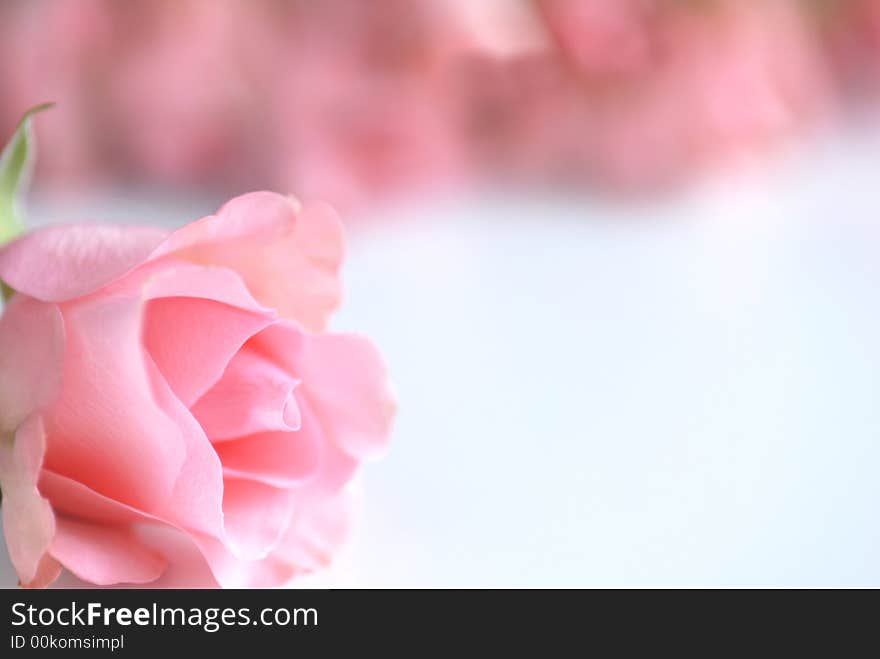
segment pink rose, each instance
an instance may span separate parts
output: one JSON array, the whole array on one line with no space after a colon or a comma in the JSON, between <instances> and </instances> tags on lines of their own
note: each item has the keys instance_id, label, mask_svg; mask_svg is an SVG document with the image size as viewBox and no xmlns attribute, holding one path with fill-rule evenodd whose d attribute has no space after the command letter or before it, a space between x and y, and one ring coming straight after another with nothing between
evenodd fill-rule
<instances>
[{"instance_id":1,"label":"pink rose","mask_svg":"<svg viewBox=\"0 0 880 659\"><path fill-rule=\"evenodd\" d=\"M357 336L323 331L340 298L341 228L335 213L323 204L304 208L290 198L261 191L233 199L218 212L167 235L157 229L94 225L54 226L30 233L0 249L0 278L16 290L0 320L0 476L3 522L9 553L23 586L46 586L65 568L91 584L150 583L163 574L170 557L154 539L169 530L198 547L217 583L224 586L271 586L325 564L345 534L347 515L345 487L361 461L380 452L386 444L395 407L381 357L369 341Z\"/></svg>"}]
</instances>

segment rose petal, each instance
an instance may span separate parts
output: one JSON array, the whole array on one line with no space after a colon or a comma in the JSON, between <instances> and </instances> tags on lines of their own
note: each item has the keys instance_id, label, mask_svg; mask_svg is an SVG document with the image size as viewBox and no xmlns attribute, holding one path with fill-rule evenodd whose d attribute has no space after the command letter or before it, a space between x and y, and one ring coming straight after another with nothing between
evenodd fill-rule
<instances>
[{"instance_id":1,"label":"rose petal","mask_svg":"<svg viewBox=\"0 0 880 659\"><path fill-rule=\"evenodd\" d=\"M56 532L55 518L49 502L42 497L37 487L37 479L44 456L46 443L44 430L41 419L33 415L20 426L14 438L0 436L0 487L3 493L2 511L4 532L9 555L23 585L43 585L52 572L51 566L45 563L44 557Z\"/></svg>"},{"instance_id":2,"label":"rose petal","mask_svg":"<svg viewBox=\"0 0 880 659\"><path fill-rule=\"evenodd\" d=\"M303 393L332 441L354 458L362 459L375 457L384 451L390 438L392 422L396 411L396 401L391 391L386 369L380 354L373 344L363 337L347 334L309 335L297 364L298 372L303 381Z\"/></svg>"},{"instance_id":3,"label":"rose petal","mask_svg":"<svg viewBox=\"0 0 880 659\"><path fill-rule=\"evenodd\" d=\"M155 402L145 367L141 340L141 300L97 297L63 308L67 338L62 391L60 398L45 414L48 438L46 468L79 481L105 495L146 511L154 510L169 498L186 455L179 429Z\"/></svg>"},{"instance_id":4,"label":"rose petal","mask_svg":"<svg viewBox=\"0 0 880 659\"><path fill-rule=\"evenodd\" d=\"M219 381L192 406L191 410L210 439L215 442L268 431L289 431L298 429L300 421L298 409L293 390L299 382L267 358L245 347L232 358Z\"/></svg>"},{"instance_id":5,"label":"rose petal","mask_svg":"<svg viewBox=\"0 0 880 659\"><path fill-rule=\"evenodd\" d=\"M121 583L148 583L158 579L168 563L163 556L145 545L131 530L125 527L105 525L59 517L57 521L57 531L50 550L53 557L82 580L98 585L109 585Z\"/></svg>"},{"instance_id":6,"label":"rose petal","mask_svg":"<svg viewBox=\"0 0 880 659\"><path fill-rule=\"evenodd\" d=\"M200 524L198 520L211 520L221 506L216 499L220 487L215 480L220 468L220 462L198 425L182 406L155 370L157 399L182 428L189 442L189 458L181 473L180 480L166 510L160 514L165 520L186 530L204 556L217 582L226 587L247 587L278 586L298 571L287 559L272 558L272 553L285 536L297 506L307 507L325 499L328 494L338 493L342 485L350 479L357 462L323 437L323 430L308 408L303 409L302 428L291 435L314 433L321 449L319 472L316 476L291 489L281 489L255 481L253 473L249 478L225 478L223 482L223 520ZM217 445L221 447L234 445L239 439Z\"/></svg>"},{"instance_id":7,"label":"rose petal","mask_svg":"<svg viewBox=\"0 0 880 659\"><path fill-rule=\"evenodd\" d=\"M60 302L85 295L113 281L141 263L162 243L166 233L154 228L95 224L91 225L56 225L28 232L0 249L0 278L19 292L44 301Z\"/></svg>"},{"instance_id":8,"label":"rose petal","mask_svg":"<svg viewBox=\"0 0 880 659\"><path fill-rule=\"evenodd\" d=\"M136 531L139 539L169 559L168 568L156 582L150 582L150 588L179 587L216 587L217 583L199 550L195 546L189 532L184 532L155 518L99 494L79 483L44 469L41 474L40 489L52 503L54 510L80 519L124 528L132 524L137 524ZM178 492L177 500L172 504L180 514L180 506L186 504L186 496ZM219 490L222 486L218 485L217 506L219 510L221 494ZM190 473L184 468L183 476L189 481ZM219 463L216 471L220 482ZM219 529L222 525L218 520L215 526ZM219 540L213 539L214 544L221 545ZM205 528L211 524L202 524ZM200 532L194 534L201 537Z\"/></svg>"},{"instance_id":9,"label":"rose petal","mask_svg":"<svg viewBox=\"0 0 880 659\"><path fill-rule=\"evenodd\" d=\"M150 516L123 503L100 494L82 483L44 468L40 473L39 490L51 504L53 509L57 513L105 524L118 524L122 525L151 520Z\"/></svg>"},{"instance_id":10,"label":"rose petal","mask_svg":"<svg viewBox=\"0 0 880 659\"><path fill-rule=\"evenodd\" d=\"M45 588L54 583L60 574L62 567L60 563L47 552L40 561L35 574L31 582L26 584L21 583L22 587L29 588L40 589Z\"/></svg>"},{"instance_id":11,"label":"rose petal","mask_svg":"<svg viewBox=\"0 0 880 659\"><path fill-rule=\"evenodd\" d=\"M51 403L57 395L61 384L64 349L64 328L61 314L56 305L41 302L18 293L9 302L0 317L0 400L4 401L0 409L0 433L11 433L32 413Z\"/></svg>"},{"instance_id":12,"label":"rose petal","mask_svg":"<svg viewBox=\"0 0 880 659\"><path fill-rule=\"evenodd\" d=\"M160 525L151 525L137 528L138 537L147 545L162 553L168 560L168 566L159 579L148 584L149 589L168 588L201 588L217 588L219 585L210 568L203 554L190 536L171 527Z\"/></svg>"},{"instance_id":13,"label":"rose petal","mask_svg":"<svg viewBox=\"0 0 880 659\"><path fill-rule=\"evenodd\" d=\"M310 424L296 431L269 432L257 434L214 445L223 465L224 475L252 479L274 486L285 488L300 484L316 476L321 465L322 439L319 434L313 431L314 425Z\"/></svg>"},{"instance_id":14,"label":"rose petal","mask_svg":"<svg viewBox=\"0 0 880 659\"><path fill-rule=\"evenodd\" d=\"M205 299L181 297L170 297L152 300L147 304L143 333L144 345L176 395L187 406L191 405L219 380L230 360L247 340L271 322L267 316Z\"/></svg>"},{"instance_id":15,"label":"rose petal","mask_svg":"<svg viewBox=\"0 0 880 659\"><path fill-rule=\"evenodd\" d=\"M146 265L133 273L132 282L139 281L144 299L155 299L171 297L199 298L222 303L271 318L276 316L274 310L263 306L253 298L240 276L233 270L223 267L199 265L173 259L168 259Z\"/></svg>"},{"instance_id":16,"label":"rose petal","mask_svg":"<svg viewBox=\"0 0 880 659\"><path fill-rule=\"evenodd\" d=\"M303 509L293 520L282 540L273 551L272 558L277 562L293 566L297 572L308 572L327 567L351 534L359 505L359 498L350 487L332 496Z\"/></svg>"},{"instance_id":17,"label":"rose petal","mask_svg":"<svg viewBox=\"0 0 880 659\"><path fill-rule=\"evenodd\" d=\"M325 428L313 411L310 405L302 396L299 400L302 417L302 426L299 432L314 435L317 443L320 448L320 463L318 473L313 477L296 488L298 500L309 502L333 496L339 492L342 487L352 479L360 462L351 456L327 438Z\"/></svg>"},{"instance_id":18,"label":"rose petal","mask_svg":"<svg viewBox=\"0 0 880 659\"><path fill-rule=\"evenodd\" d=\"M323 426L301 394L294 391L300 422L298 430L290 432L274 432L260 433L215 443L214 447L223 465L223 471L226 476L251 480L281 488L294 488L297 501L305 501L337 492L353 475L359 462L328 440Z\"/></svg>"},{"instance_id":19,"label":"rose petal","mask_svg":"<svg viewBox=\"0 0 880 659\"><path fill-rule=\"evenodd\" d=\"M187 460L181 470L180 477L167 507L158 517L193 534L201 548L218 543L226 548L235 558L249 560L266 555L274 545L287 525L293 504L292 492L257 483L221 477L221 461L199 425L186 408L174 396L160 377L155 377L156 397L181 429L187 445ZM216 575L219 569L216 563L219 550L205 555Z\"/></svg>"},{"instance_id":20,"label":"rose petal","mask_svg":"<svg viewBox=\"0 0 880 659\"><path fill-rule=\"evenodd\" d=\"M290 521L294 505L294 496L290 490L276 488L256 481L226 477L224 481L224 490L223 503L224 521L230 549L235 555L243 559L252 560L264 557L272 550L282 536Z\"/></svg>"},{"instance_id":21,"label":"rose petal","mask_svg":"<svg viewBox=\"0 0 880 659\"><path fill-rule=\"evenodd\" d=\"M158 517L171 524L188 531L204 533L221 539L225 538L223 519L223 478L220 460L198 423L187 409L174 394L155 365L149 360L147 366L152 380L155 399L180 431L186 450L186 457L166 506L157 512Z\"/></svg>"},{"instance_id":22,"label":"rose petal","mask_svg":"<svg viewBox=\"0 0 880 659\"><path fill-rule=\"evenodd\" d=\"M229 587L243 587L247 588L274 587L285 584L295 577L329 566L333 558L349 538L355 521L358 498L348 489L308 507L301 508L294 516L288 528L272 552L262 560L224 564L222 584Z\"/></svg>"},{"instance_id":23,"label":"rose petal","mask_svg":"<svg viewBox=\"0 0 880 659\"><path fill-rule=\"evenodd\" d=\"M153 258L175 253L180 257L200 263L230 267L240 274L251 292L262 304L276 309L284 317L296 320L308 329L321 330L341 300L340 268L343 256L342 224L329 206L318 204L304 209L293 199L269 192L255 192L232 199L214 215L188 225L173 233L154 254Z\"/></svg>"},{"instance_id":24,"label":"rose petal","mask_svg":"<svg viewBox=\"0 0 880 659\"><path fill-rule=\"evenodd\" d=\"M263 351L302 381L300 390L330 440L354 458L359 459L374 457L384 450L389 440L396 404L381 355L369 340L352 334L313 334L302 331L292 323L281 321L267 328L253 339L252 343L255 348Z\"/></svg>"}]
</instances>

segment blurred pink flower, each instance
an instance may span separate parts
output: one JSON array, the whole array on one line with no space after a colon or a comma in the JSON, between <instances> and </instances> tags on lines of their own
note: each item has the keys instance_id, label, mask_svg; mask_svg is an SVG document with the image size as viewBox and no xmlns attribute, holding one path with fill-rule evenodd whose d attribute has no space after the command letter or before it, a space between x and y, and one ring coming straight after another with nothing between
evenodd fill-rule
<instances>
[{"instance_id":1,"label":"blurred pink flower","mask_svg":"<svg viewBox=\"0 0 880 659\"><path fill-rule=\"evenodd\" d=\"M300 85L304 77L289 79L283 83L274 107L281 126L278 130L278 185L299 190L308 198L330 198L344 210L359 208L372 201L397 194L411 194L425 188L447 185L462 177L468 165L464 145L454 123L454 107L440 80L415 76L390 76L382 83L366 79L362 73L345 69L344 63L336 62L341 68L333 70L329 62L323 72L333 71L330 77ZM303 88L309 90L305 96L298 93Z\"/></svg>"},{"instance_id":2,"label":"blurred pink flower","mask_svg":"<svg viewBox=\"0 0 880 659\"><path fill-rule=\"evenodd\" d=\"M573 68L569 62L570 48L525 58L496 67L507 80L491 103L505 118L497 123L508 131L491 143L500 144L504 154L496 159L532 179L536 172L631 191L646 190L668 185L705 168L743 159L796 134L828 108L831 90L829 72L810 28L795 3L783 0L771 3L718 1L696 10L687 3L632 3L642 10L634 29L649 56L619 61L602 59L600 50L574 54ZM551 20L564 22L567 38L579 43L592 41L589 29L577 38L578 21L552 11L574 10L565 2L549 2L542 4ZM587 3L576 10L582 12L606 7L605 3ZM487 94L478 76L476 97Z\"/></svg>"},{"instance_id":3,"label":"blurred pink flower","mask_svg":"<svg viewBox=\"0 0 880 659\"><path fill-rule=\"evenodd\" d=\"M5 94L0 101L0 121L10 130L23 109L44 100L59 100L58 109L41 120L39 130L54 143L40 166L45 181L73 185L99 175L125 182L227 188L274 187L328 199L346 209L366 208L374 201L494 177L605 186L626 192L651 190L687 179L707 168L748 160L809 127L835 100L828 50L845 74L857 69L869 78L880 35L877 0L849 0L834 6L790 0L486 0L476 3L465 0L330 0L296 3L279 0L159 0L51 2L0 4L0 74Z\"/></svg>"},{"instance_id":4,"label":"blurred pink flower","mask_svg":"<svg viewBox=\"0 0 880 659\"><path fill-rule=\"evenodd\" d=\"M467 146L456 122L458 107L451 83L457 56L475 46L462 25L454 2L383 0L370 4L346 1L329 2L294 17L293 36L282 53L292 65L277 81L271 106L277 159L275 185L298 190L303 196L330 199L344 210L363 207L366 203L389 196L417 192L426 187L440 187L464 178L468 165Z\"/></svg>"},{"instance_id":5,"label":"blurred pink flower","mask_svg":"<svg viewBox=\"0 0 880 659\"><path fill-rule=\"evenodd\" d=\"M167 235L155 229L92 225L54 226L27 234L0 249L0 278L17 290L0 319L0 481L4 530L10 557L24 586L44 586L54 581L62 566L90 584L149 583L159 578L174 554L146 540L151 527L174 528L198 547L216 583L226 586L274 586L327 563L345 535L349 512L345 489L359 463L385 448L395 407L380 355L368 340L355 335L327 333L324 325L340 299L341 229L334 212L322 204L303 208L287 196L255 192L229 201L219 212Z\"/></svg>"},{"instance_id":6,"label":"blurred pink flower","mask_svg":"<svg viewBox=\"0 0 880 659\"><path fill-rule=\"evenodd\" d=\"M279 63L275 62L280 38L263 4L237 0L224 0L220 3L160 1L106 4L106 10L119 37L114 45L114 65L104 79L102 94L113 111L107 115L107 127L116 137L114 158L133 176L139 176L168 185L249 185L267 181L265 167L261 167L262 154L271 141L260 128L271 101L266 86Z\"/></svg>"}]
</instances>

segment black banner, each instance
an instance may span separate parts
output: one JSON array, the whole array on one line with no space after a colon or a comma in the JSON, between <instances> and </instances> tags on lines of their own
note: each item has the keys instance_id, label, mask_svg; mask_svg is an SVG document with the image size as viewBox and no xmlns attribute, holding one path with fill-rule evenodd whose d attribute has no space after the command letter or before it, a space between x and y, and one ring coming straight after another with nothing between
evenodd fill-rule
<instances>
[{"instance_id":1,"label":"black banner","mask_svg":"<svg viewBox=\"0 0 880 659\"><path fill-rule=\"evenodd\" d=\"M470 590L291 590L56 590L44 591L4 590L0 596L4 636L0 641L2 658L44 651L119 654L197 649L201 652L269 652L283 648L286 654L310 649L324 655L360 645L371 655L394 646L419 651L438 647L467 649L477 639L492 646L514 646L524 640L538 641L542 646L585 650L600 641L621 650L644 642L666 644L713 636L715 645L735 645L749 635L761 634L765 649L768 637L787 630L801 636L826 627L842 610L826 602L818 607L816 592L796 591L751 592ZM846 614L849 628L873 624L873 606Z\"/></svg>"}]
</instances>

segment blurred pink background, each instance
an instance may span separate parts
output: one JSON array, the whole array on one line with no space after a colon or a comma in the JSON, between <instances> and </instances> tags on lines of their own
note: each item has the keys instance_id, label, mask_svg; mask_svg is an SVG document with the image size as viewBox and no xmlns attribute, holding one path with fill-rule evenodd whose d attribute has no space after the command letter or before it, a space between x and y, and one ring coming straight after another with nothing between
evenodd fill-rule
<instances>
[{"instance_id":1,"label":"blurred pink background","mask_svg":"<svg viewBox=\"0 0 880 659\"><path fill-rule=\"evenodd\" d=\"M0 4L0 135L9 135L24 109L49 99L59 105L36 122L43 142L36 185L67 194L109 185L209 190L223 195L264 187L329 200L351 216L375 201L498 181L541 186L556 185L638 197L677 186L706 172L753 163L854 108L871 107L880 81L880 3L876 0L437 0L325 0L321 2L270 0L78 0L7 0Z\"/></svg>"}]
</instances>

